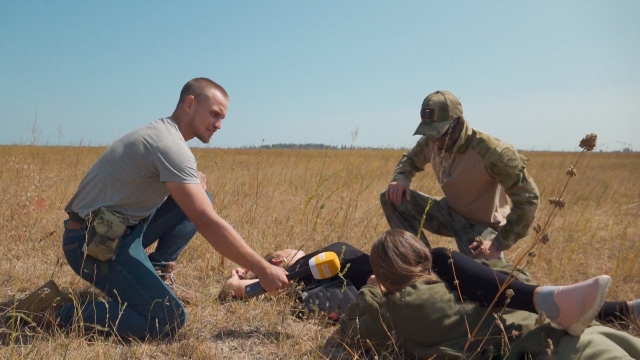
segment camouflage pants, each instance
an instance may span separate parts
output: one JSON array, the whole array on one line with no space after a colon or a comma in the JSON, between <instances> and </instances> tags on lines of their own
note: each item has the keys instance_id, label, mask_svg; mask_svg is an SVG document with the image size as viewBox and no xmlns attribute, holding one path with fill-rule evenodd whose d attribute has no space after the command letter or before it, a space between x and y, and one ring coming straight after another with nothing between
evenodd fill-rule
<instances>
[{"instance_id":1,"label":"camouflage pants","mask_svg":"<svg viewBox=\"0 0 640 360\"><path fill-rule=\"evenodd\" d=\"M385 199L385 190L380 195L381 205L386 218L391 228L400 228L412 233L417 236L430 247L429 241L420 227L421 222L430 199L431 203L424 221L423 229L438 235L455 238L459 251L471 257L472 253L469 247L478 236L490 241L498 232L494 229L465 218L449 207L446 198L432 197L414 190L410 190L410 200L403 199L402 203L398 206Z\"/></svg>"}]
</instances>

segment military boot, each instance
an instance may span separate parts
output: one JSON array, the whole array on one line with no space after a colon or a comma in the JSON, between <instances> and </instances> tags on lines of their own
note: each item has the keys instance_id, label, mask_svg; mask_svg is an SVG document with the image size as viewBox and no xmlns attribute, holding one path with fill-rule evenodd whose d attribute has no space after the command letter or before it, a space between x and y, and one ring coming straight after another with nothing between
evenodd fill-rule
<instances>
[{"instance_id":1,"label":"military boot","mask_svg":"<svg viewBox=\"0 0 640 360\"><path fill-rule=\"evenodd\" d=\"M63 299L65 297L57 285L53 280L49 281L14 304L4 316L7 320L15 319L20 322L25 321L40 326L57 322L56 315L56 309Z\"/></svg>"}]
</instances>

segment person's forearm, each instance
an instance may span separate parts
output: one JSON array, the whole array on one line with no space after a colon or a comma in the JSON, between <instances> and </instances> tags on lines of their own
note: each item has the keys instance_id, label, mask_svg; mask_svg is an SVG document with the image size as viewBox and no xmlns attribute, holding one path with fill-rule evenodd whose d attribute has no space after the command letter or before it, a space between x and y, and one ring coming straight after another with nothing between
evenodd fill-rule
<instances>
[{"instance_id":1,"label":"person's forearm","mask_svg":"<svg viewBox=\"0 0 640 360\"><path fill-rule=\"evenodd\" d=\"M427 144L425 140L421 139L408 153L405 153L397 163L392 181L400 179L408 180L409 184L417 172L424 171L425 167L428 162L425 156Z\"/></svg>"},{"instance_id":2,"label":"person's forearm","mask_svg":"<svg viewBox=\"0 0 640 360\"><path fill-rule=\"evenodd\" d=\"M207 223L200 226L196 223L196 227L206 240L222 255L237 264L257 274L263 268L268 264L263 258L249 247L249 246L235 230L232 226L223 219L218 216Z\"/></svg>"},{"instance_id":3,"label":"person's forearm","mask_svg":"<svg viewBox=\"0 0 640 360\"><path fill-rule=\"evenodd\" d=\"M506 222L499 232L494 241L499 249L506 250L513 246L517 241L526 236L535 218L535 214L538 206L539 194L537 187L526 171L523 171L520 181L505 189L505 191L511 200L512 206L510 212L506 218Z\"/></svg>"},{"instance_id":4,"label":"person's forearm","mask_svg":"<svg viewBox=\"0 0 640 360\"><path fill-rule=\"evenodd\" d=\"M416 167L409 157L409 153L405 153L401 159L398 162L395 169L392 181L395 181L400 179L408 181L410 183L417 172L422 171Z\"/></svg>"}]
</instances>

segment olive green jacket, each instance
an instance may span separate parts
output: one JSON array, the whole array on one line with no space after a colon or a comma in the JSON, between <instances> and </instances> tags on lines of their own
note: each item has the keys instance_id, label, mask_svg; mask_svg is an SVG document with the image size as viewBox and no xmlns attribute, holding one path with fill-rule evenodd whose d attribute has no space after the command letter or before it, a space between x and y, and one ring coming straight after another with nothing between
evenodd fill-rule
<instances>
[{"instance_id":1,"label":"olive green jacket","mask_svg":"<svg viewBox=\"0 0 640 360\"><path fill-rule=\"evenodd\" d=\"M454 147L445 152L451 156L471 151L476 153L484 164L488 177L495 180L501 186L511 202L511 207L504 223L494 240L498 248L502 250L507 250L527 234L534 220L539 198L539 192L533 180L525 169L529 159L518 153L511 145L483 132L473 128L462 118L464 128ZM410 151L402 156L398 163L392 180L404 179L410 183L417 172L424 171L426 164L431 163L437 173L446 172L448 167L453 165L453 161L442 164L432 161L438 152L443 152L423 136ZM475 179L467 179L472 187Z\"/></svg>"},{"instance_id":2,"label":"olive green jacket","mask_svg":"<svg viewBox=\"0 0 640 360\"><path fill-rule=\"evenodd\" d=\"M408 356L415 356L419 358L459 358L464 354L468 358L480 359L501 358L514 359L527 358L540 359L544 358L561 359L619 359L640 357L640 340L627 334L601 326L592 326L580 337L569 336L566 332L547 323L536 327L537 315L523 311L505 310L498 316L499 309L490 312L478 329L473 341L468 341L470 332L474 330L487 310L470 301L460 303L444 284L432 279L422 279L392 295L384 296L373 286L365 286L360 290L357 300L351 304L340 322L339 334L350 344L358 348L366 344L372 344L379 349L396 349Z\"/></svg>"}]
</instances>

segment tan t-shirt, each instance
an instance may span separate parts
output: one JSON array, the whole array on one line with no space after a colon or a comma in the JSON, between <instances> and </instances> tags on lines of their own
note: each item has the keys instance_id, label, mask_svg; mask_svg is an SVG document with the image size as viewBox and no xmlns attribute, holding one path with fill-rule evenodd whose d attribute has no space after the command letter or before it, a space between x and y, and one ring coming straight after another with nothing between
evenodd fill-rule
<instances>
[{"instance_id":1,"label":"tan t-shirt","mask_svg":"<svg viewBox=\"0 0 640 360\"><path fill-rule=\"evenodd\" d=\"M467 218L498 230L498 235L493 240L500 249L507 250L527 233L534 220L538 202L539 192L533 180L526 171L528 159L517 152L511 145L480 131L471 128L464 119L464 131L450 152L440 150L423 136L414 147L399 160L392 180L403 179L410 182L417 172L425 170L426 164L431 164L450 208Z\"/></svg>"},{"instance_id":2,"label":"tan t-shirt","mask_svg":"<svg viewBox=\"0 0 640 360\"><path fill-rule=\"evenodd\" d=\"M479 223L497 229L506 222L506 218L510 210L510 205L503 187L488 172L482 158L475 151L469 151L459 154L450 154L440 150L436 146L430 145L431 163L435 174L450 207L464 217Z\"/></svg>"}]
</instances>

